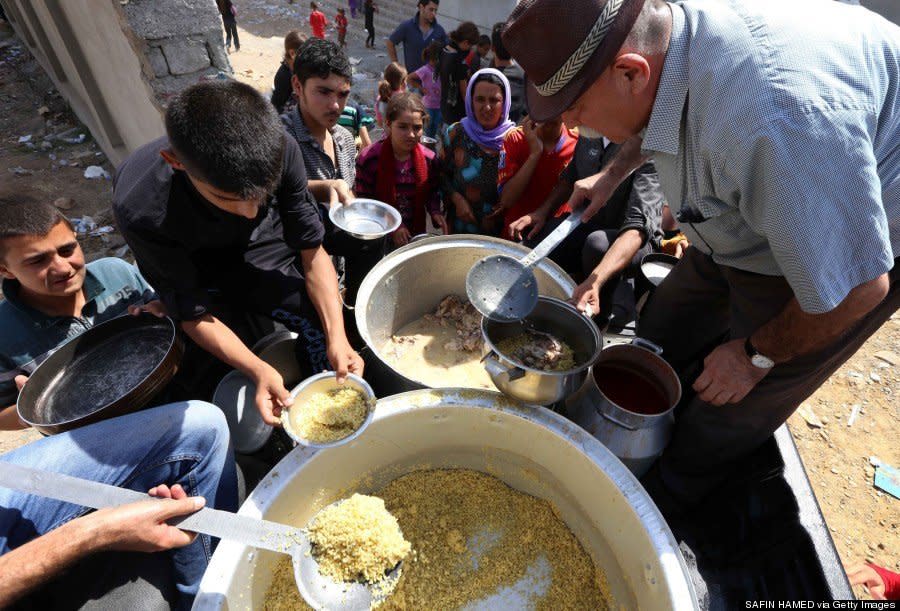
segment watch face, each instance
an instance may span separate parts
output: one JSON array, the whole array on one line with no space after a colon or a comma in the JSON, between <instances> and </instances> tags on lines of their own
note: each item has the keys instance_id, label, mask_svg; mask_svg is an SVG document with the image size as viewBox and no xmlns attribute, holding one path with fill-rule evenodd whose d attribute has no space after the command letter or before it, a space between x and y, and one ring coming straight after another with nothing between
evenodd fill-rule
<instances>
[{"instance_id":1,"label":"watch face","mask_svg":"<svg viewBox=\"0 0 900 611\"><path fill-rule=\"evenodd\" d=\"M755 367L763 369L770 369L775 366L773 360L760 354L756 354L751 357L751 362Z\"/></svg>"}]
</instances>

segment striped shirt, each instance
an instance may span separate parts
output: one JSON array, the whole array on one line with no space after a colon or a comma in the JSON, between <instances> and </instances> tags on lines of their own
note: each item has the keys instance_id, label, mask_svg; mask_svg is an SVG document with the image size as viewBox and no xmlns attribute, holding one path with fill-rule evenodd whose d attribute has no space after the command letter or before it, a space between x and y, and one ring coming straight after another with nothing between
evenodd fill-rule
<instances>
[{"instance_id":1,"label":"striped shirt","mask_svg":"<svg viewBox=\"0 0 900 611\"><path fill-rule=\"evenodd\" d=\"M301 150L308 180L328 180L343 179L351 190L354 186L355 180L355 165L356 153L355 138L347 129L339 125L334 126L330 131L334 141L335 157L334 162L306 127L299 109L295 108L281 117L283 123L296 140Z\"/></svg>"},{"instance_id":2,"label":"striped shirt","mask_svg":"<svg viewBox=\"0 0 900 611\"><path fill-rule=\"evenodd\" d=\"M691 243L722 265L766 275L784 275L804 311L815 313L827 312L839 304L853 288L890 270L900 253L900 28L861 7L817 0L692 0L672 5L673 31L643 146L654 158L664 192Z\"/></svg>"}]
</instances>

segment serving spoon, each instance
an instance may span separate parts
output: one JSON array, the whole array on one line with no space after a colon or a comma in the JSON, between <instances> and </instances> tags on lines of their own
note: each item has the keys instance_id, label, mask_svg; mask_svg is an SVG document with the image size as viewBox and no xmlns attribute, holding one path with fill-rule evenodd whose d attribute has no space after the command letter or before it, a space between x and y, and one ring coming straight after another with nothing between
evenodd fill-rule
<instances>
[{"instance_id":1,"label":"serving spoon","mask_svg":"<svg viewBox=\"0 0 900 611\"><path fill-rule=\"evenodd\" d=\"M482 315L497 322L514 322L522 319L532 312L538 302L538 291L537 282L532 267L547 256L576 228L580 226L584 208L572 212L565 220L539 243L531 252L519 259L506 255L489 255L477 261L469 271L466 278L466 290L469 300Z\"/></svg>"},{"instance_id":2,"label":"serving spoon","mask_svg":"<svg viewBox=\"0 0 900 611\"><path fill-rule=\"evenodd\" d=\"M400 575L401 561L380 581L373 584L356 582L338 582L322 574L312 553L310 540L301 529L270 521L252 518L210 508L203 508L193 514L168 520L169 524L184 530L235 541L250 546L290 555L292 560L294 575L299 592L309 605L317 609L367 610L390 595ZM139 492L75 477L7 463L0 463L0 486L36 495L95 509L108 508L155 498Z\"/></svg>"}]
</instances>

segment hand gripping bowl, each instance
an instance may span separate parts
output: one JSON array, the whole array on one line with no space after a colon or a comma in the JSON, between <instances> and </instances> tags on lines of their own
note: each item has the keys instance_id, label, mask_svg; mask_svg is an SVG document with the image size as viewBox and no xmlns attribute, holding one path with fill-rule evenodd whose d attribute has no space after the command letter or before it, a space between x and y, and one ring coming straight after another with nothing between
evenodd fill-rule
<instances>
[{"instance_id":1,"label":"hand gripping bowl","mask_svg":"<svg viewBox=\"0 0 900 611\"><path fill-rule=\"evenodd\" d=\"M402 220L399 213L393 206L377 200L360 198L351 201L345 205L333 205L329 210L329 218L338 227L345 232L361 240L374 240L390 234L398 228Z\"/></svg>"},{"instance_id":2,"label":"hand gripping bowl","mask_svg":"<svg viewBox=\"0 0 900 611\"><path fill-rule=\"evenodd\" d=\"M413 391L379 400L372 423L364 434L339 448L321 450L297 447L277 465L248 498L238 513L302 526L323 507L354 492L372 493L393 479L419 468L463 467L490 473L517 489L553 501L563 519L607 578L613 609L698 609L696 599L682 556L666 523L637 480L603 445L574 424L547 409L514 403L497 393L454 389ZM223 540L219 545L200 586L194 610L262 608L278 555Z\"/></svg>"},{"instance_id":3,"label":"hand gripping bowl","mask_svg":"<svg viewBox=\"0 0 900 611\"><path fill-rule=\"evenodd\" d=\"M370 402L366 418L354 432L348 436L332 442L315 442L301 437L298 432L293 429L289 415L292 410L302 409L304 404L313 394L326 392L342 387L338 384L335 372L325 372L309 377L293 388L290 394L291 406L282 412L282 421L285 431L289 437L302 446L321 449L342 445L351 441L363 433L373 419L375 396L373 390L364 379L353 374L348 374L345 385L357 390Z\"/></svg>"}]
</instances>

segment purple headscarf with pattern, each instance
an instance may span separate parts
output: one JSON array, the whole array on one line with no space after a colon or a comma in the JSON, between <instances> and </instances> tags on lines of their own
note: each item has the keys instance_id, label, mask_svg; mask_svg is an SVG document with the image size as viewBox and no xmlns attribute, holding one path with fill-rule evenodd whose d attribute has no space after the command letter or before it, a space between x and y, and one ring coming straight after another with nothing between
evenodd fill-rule
<instances>
[{"instance_id":1,"label":"purple headscarf with pattern","mask_svg":"<svg viewBox=\"0 0 900 611\"><path fill-rule=\"evenodd\" d=\"M491 68L486 68L477 71L471 78L468 83L465 101L466 116L461 121L463 127L468 136L481 147L492 150L498 151L502 148L504 137L507 131L516 126L509 118L511 103L511 90L509 82L505 75L498 70ZM478 77L484 75L491 75L496 77L503 83L504 93L503 113L496 127L488 130L481 126L474 114L472 100L474 88Z\"/></svg>"}]
</instances>

